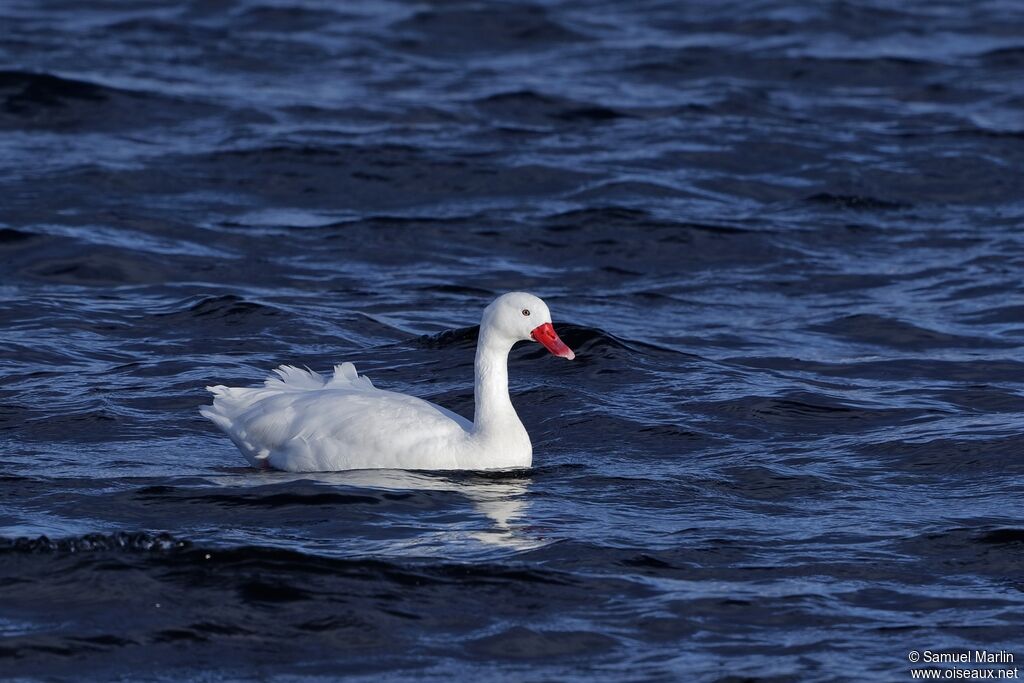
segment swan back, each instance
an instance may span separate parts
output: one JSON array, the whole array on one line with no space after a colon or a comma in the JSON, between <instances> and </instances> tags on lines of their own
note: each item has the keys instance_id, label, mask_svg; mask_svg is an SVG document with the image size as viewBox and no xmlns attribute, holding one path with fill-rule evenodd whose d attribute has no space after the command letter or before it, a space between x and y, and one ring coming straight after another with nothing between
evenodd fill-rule
<instances>
[{"instance_id":1,"label":"swan back","mask_svg":"<svg viewBox=\"0 0 1024 683\"><path fill-rule=\"evenodd\" d=\"M214 395L214 404L200 411L225 432L253 465L293 471L320 471L387 467L399 469L450 469L458 466L456 461L473 424L461 416L416 397L378 389L364 376L359 376L351 362L336 366L332 377L326 378L313 371L287 366L277 368L261 387L246 388L208 387Z\"/></svg>"}]
</instances>

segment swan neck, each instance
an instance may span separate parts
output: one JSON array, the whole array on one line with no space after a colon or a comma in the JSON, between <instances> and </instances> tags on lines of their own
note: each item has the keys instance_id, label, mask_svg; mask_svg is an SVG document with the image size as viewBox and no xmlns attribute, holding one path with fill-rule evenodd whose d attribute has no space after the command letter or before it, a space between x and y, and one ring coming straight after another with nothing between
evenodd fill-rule
<instances>
[{"instance_id":1,"label":"swan neck","mask_svg":"<svg viewBox=\"0 0 1024 683\"><path fill-rule=\"evenodd\" d=\"M510 399L508 388L508 357L512 344L499 338L482 326L477 347L475 362L475 406L474 429L477 433L505 427L510 424L521 425Z\"/></svg>"}]
</instances>

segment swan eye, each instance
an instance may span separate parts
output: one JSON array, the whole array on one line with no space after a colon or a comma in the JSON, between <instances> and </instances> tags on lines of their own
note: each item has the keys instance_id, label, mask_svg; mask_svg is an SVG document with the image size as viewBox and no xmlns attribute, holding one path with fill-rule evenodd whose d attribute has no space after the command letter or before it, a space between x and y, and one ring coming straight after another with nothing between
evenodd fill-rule
<instances>
[{"instance_id":1,"label":"swan eye","mask_svg":"<svg viewBox=\"0 0 1024 683\"><path fill-rule=\"evenodd\" d=\"M527 309L523 309L522 311L522 315L526 316L530 316L531 312Z\"/></svg>"}]
</instances>

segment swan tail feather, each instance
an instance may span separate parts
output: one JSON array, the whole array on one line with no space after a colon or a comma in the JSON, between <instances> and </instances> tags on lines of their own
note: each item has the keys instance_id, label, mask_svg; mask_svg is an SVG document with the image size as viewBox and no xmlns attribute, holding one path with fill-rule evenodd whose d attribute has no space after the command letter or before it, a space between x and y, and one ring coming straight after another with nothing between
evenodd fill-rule
<instances>
[{"instance_id":1,"label":"swan tail feather","mask_svg":"<svg viewBox=\"0 0 1024 683\"><path fill-rule=\"evenodd\" d=\"M327 382L327 386L336 387L344 387L369 390L375 388L369 378L364 375L360 376L352 362L345 362L335 366L333 377Z\"/></svg>"},{"instance_id":2,"label":"swan tail feather","mask_svg":"<svg viewBox=\"0 0 1024 683\"><path fill-rule=\"evenodd\" d=\"M207 390L213 395L213 404L199 407L199 413L212 422L225 433L253 466L263 468L268 467L271 456L289 449L307 453L314 449L304 434L295 433L292 412L286 407L294 400L301 400L303 392L314 392L325 389L338 389L362 391L376 391L368 378L359 375L351 362L335 365L333 374L329 379L307 368L283 365L275 369L273 374L265 380L263 386L249 387L208 386ZM266 400L278 400L275 409L278 413L269 414Z\"/></svg>"},{"instance_id":3,"label":"swan tail feather","mask_svg":"<svg viewBox=\"0 0 1024 683\"><path fill-rule=\"evenodd\" d=\"M325 378L314 371L287 365L281 365L273 371L276 376L267 377L263 385L268 388L313 389L322 388L326 382Z\"/></svg>"}]
</instances>

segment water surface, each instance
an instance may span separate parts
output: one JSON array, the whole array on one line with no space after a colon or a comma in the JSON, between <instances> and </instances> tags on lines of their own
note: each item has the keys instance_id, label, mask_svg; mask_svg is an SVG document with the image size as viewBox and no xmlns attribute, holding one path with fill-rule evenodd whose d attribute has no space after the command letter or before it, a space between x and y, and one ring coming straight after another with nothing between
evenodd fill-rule
<instances>
[{"instance_id":1,"label":"water surface","mask_svg":"<svg viewBox=\"0 0 1024 683\"><path fill-rule=\"evenodd\" d=\"M4 4L0 68L0 662L5 676L52 680L364 680L765 681L909 680L909 650L1006 649L1021 655L1024 445L1024 236L1024 12L1016 3L577 2L161 2L21 2ZM207 384L254 385L280 362L322 369L351 360L380 387L412 393L471 416L474 325L493 296L517 288L543 296L578 360L568 363L525 344L510 356L513 400L534 441L535 469L505 473L350 472L305 476L255 471L197 410Z\"/></svg>"}]
</instances>

